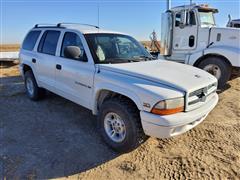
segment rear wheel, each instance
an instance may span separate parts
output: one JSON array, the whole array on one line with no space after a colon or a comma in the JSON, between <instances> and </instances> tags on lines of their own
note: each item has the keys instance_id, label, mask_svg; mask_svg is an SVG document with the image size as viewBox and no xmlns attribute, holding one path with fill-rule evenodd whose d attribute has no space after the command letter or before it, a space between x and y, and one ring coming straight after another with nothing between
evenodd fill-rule
<instances>
[{"instance_id":1,"label":"rear wheel","mask_svg":"<svg viewBox=\"0 0 240 180\"><path fill-rule=\"evenodd\" d=\"M224 59L217 57L209 57L199 63L198 67L206 71L215 76L218 80L218 88L220 89L224 87L226 83L230 78L231 74L231 67Z\"/></svg>"},{"instance_id":2,"label":"rear wheel","mask_svg":"<svg viewBox=\"0 0 240 180\"><path fill-rule=\"evenodd\" d=\"M105 141L110 147L116 151L121 152L128 152L136 148L140 144L146 140L146 137L143 131L140 120L139 112L137 108L134 103L125 98L122 99L118 98L113 98L105 101L102 105L100 109L100 113L98 117L99 129L102 136Z\"/></svg>"},{"instance_id":3,"label":"rear wheel","mask_svg":"<svg viewBox=\"0 0 240 180\"><path fill-rule=\"evenodd\" d=\"M35 101L40 99L41 98L45 95L45 90L41 88L38 87L37 83L33 74L31 70L27 71L24 75L25 83L25 87L27 94L30 99Z\"/></svg>"}]
</instances>

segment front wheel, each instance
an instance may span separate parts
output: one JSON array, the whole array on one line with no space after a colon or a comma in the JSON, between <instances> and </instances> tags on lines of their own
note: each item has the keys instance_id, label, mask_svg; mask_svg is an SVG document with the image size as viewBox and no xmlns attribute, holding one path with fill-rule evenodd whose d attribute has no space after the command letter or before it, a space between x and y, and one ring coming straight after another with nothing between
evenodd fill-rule
<instances>
[{"instance_id":1,"label":"front wheel","mask_svg":"<svg viewBox=\"0 0 240 180\"><path fill-rule=\"evenodd\" d=\"M231 67L224 59L216 57L209 57L199 63L198 67L206 71L215 76L218 80L218 88L221 89L225 86L226 82L230 79L231 73Z\"/></svg>"},{"instance_id":2,"label":"front wheel","mask_svg":"<svg viewBox=\"0 0 240 180\"><path fill-rule=\"evenodd\" d=\"M146 140L146 137L143 131L140 120L139 112L134 103L133 103L127 99L113 98L105 101L102 105L100 109L100 113L98 117L99 129L102 136L104 140L110 147L116 151L121 152L128 152L134 149L140 144Z\"/></svg>"}]
</instances>

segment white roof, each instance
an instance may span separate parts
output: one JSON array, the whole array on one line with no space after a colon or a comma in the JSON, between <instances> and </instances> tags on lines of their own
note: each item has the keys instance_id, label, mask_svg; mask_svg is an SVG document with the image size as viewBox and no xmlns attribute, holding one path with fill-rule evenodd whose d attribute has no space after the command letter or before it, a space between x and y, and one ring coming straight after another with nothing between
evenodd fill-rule
<instances>
[{"instance_id":1,"label":"white roof","mask_svg":"<svg viewBox=\"0 0 240 180\"><path fill-rule=\"evenodd\" d=\"M123 33L115 31L98 28L92 27L87 27L73 26L69 26L65 28L70 29L72 29L77 30L84 34L102 33L106 33L119 34L126 34L124 33Z\"/></svg>"}]
</instances>

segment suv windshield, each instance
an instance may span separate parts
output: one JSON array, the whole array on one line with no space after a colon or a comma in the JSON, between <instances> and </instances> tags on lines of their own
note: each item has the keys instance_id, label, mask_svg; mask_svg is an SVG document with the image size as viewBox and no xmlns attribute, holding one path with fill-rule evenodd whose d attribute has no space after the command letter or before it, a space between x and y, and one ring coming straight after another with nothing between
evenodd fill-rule
<instances>
[{"instance_id":1,"label":"suv windshield","mask_svg":"<svg viewBox=\"0 0 240 180\"><path fill-rule=\"evenodd\" d=\"M94 59L95 63L121 63L136 62L141 61L152 60L153 58L148 52L138 41L131 37L126 35L117 34L101 33L97 33L95 34L86 34L85 37L87 41Z\"/></svg>"},{"instance_id":2,"label":"suv windshield","mask_svg":"<svg viewBox=\"0 0 240 180\"><path fill-rule=\"evenodd\" d=\"M209 12L205 11L206 12L199 10L199 14L201 23L201 26L214 26L215 24L213 13L214 12L208 11Z\"/></svg>"}]
</instances>

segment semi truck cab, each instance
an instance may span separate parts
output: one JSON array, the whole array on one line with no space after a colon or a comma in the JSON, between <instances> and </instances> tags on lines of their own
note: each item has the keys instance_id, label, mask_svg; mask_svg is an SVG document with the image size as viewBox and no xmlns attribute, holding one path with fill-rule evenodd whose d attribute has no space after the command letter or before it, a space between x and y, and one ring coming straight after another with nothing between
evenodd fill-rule
<instances>
[{"instance_id":1,"label":"semi truck cab","mask_svg":"<svg viewBox=\"0 0 240 180\"><path fill-rule=\"evenodd\" d=\"M205 70L214 75L218 80L219 89L223 87L229 79L233 68L240 68L240 43L239 39L240 35L240 30L235 28L220 28L216 26L214 15L219 10L206 5L200 5L192 4L190 5L174 7L162 14L161 45L161 54L164 59L167 60L183 63L195 66Z\"/></svg>"}]
</instances>

